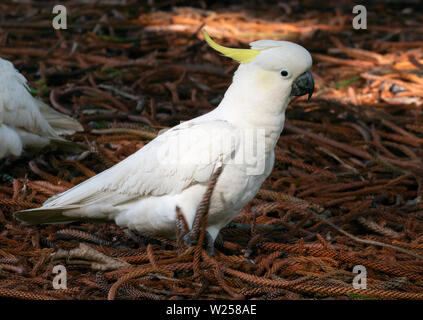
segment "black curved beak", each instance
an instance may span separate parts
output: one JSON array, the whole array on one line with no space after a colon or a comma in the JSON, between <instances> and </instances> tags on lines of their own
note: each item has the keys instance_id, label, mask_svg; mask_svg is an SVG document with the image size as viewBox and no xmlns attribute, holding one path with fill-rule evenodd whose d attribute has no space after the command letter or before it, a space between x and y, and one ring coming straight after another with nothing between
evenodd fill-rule
<instances>
[{"instance_id":1,"label":"black curved beak","mask_svg":"<svg viewBox=\"0 0 423 320\"><path fill-rule=\"evenodd\" d=\"M306 71L306 72L297 77L292 86L291 92L290 96L301 96L307 94L308 94L308 99L309 101L314 91L314 80L311 71Z\"/></svg>"}]
</instances>

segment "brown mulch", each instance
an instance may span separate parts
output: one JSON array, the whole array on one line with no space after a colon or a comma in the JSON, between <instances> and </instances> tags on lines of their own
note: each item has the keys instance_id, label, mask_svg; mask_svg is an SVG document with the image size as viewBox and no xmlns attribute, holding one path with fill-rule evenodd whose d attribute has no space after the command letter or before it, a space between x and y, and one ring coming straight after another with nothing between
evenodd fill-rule
<instances>
[{"instance_id":1,"label":"brown mulch","mask_svg":"<svg viewBox=\"0 0 423 320\"><path fill-rule=\"evenodd\" d=\"M355 30L351 27L352 5L346 1L262 3L253 1L231 6L219 1L197 5L187 1L151 1L152 5L140 5L131 0L95 4L64 1L69 10L68 30L54 30L51 26L53 1L20 4L4 0L0 4L0 56L10 60L28 79L33 92L58 110L76 117L86 130L67 138L87 147L87 151L77 154L65 154L49 149L0 162L0 296L24 299L282 299L423 299L423 27L423 12L416 1L368 2L368 30ZM277 146L275 167L255 199L222 232L213 258L198 245L188 250L178 241L140 236L111 224L75 223L64 225L23 226L12 218L13 211L41 206L46 199L73 186L114 165L145 145L162 129L207 112L218 104L231 81L231 76L237 65L208 48L199 32L204 25L216 41L229 46L246 47L249 41L260 39L286 39L300 43L312 53L316 92L310 101L300 98L293 101L287 111L287 123ZM63 264L67 269L67 289L56 290L52 288L53 266ZM367 289L353 289L355 265L364 265L367 271ZM204 234L200 224L200 245Z\"/></svg>"}]
</instances>

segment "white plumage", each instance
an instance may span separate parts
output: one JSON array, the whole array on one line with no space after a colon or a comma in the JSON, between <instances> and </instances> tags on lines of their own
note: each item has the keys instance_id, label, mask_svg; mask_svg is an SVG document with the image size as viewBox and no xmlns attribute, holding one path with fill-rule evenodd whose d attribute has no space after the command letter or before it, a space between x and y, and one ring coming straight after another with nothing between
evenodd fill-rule
<instances>
[{"instance_id":1,"label":"white plumage","mask_svg":"<svg viewBox=\"0 0 423 320\"><path fill-rule=\"evenodd\" d=\"M235 74L232 82L219 106L209 113L176 126L163 133L137 152L113 167L63 193L48 199L41 208L27 210L16 213L16 218L29 223L41 223L71 221L83 218L106 219L113 220L120 226L136 230L142 233L175 236L176 205L180 207L189 225L193 222L195 214L215 170L223 164L223 170L215 187L210 204L207 230L214 241L221 228L231 221L256 194L263 182L271 172L274 162L274 148L283 128L286 107L289 103L293 85L311 66L311 56L303 47L289 42L271 42L272 46L268 48L269 42L254 42L262 51L250 62L241 64ZM281 76L281 70L288 70L289 77ZM245 150L253 145L254 153Z\"/></svg>"},{"instance_id":2,"label":"white plumage","mask_svg":"<svg viewBox=\"0 0 423 320\"><path fill-rule=\"evenodd\" d=\"M27 81L24 76L17 71L11 62L0 58L0 159L10 155L19 156L26 147L40 148L46 146L51 140L58 141L66 141L58 135L65 134L71 134L77 131L83 131L82 126L74 119L58 112L51 108L42 101L32 97L28 90Z\"/></svg>"}]
</instances>

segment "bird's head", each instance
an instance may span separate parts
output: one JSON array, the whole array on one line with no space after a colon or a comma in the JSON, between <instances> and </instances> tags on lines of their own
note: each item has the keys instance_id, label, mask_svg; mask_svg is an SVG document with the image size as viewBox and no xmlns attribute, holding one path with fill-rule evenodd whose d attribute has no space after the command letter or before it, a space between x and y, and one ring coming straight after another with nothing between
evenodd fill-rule
<instances>
[{"instance_id":1,"label":"bird's head","mask_svg":"<svg viewBox=\"0 0 423 320\"><path fill-rule=\"evenodd\" d=\"M235 60L241 64L239 68L244 78L248 78L251 87L258 88L263 91L274 92L283 92L285 96L301 96L307 94L309 100L314 90L314 81L311 73L309 70L312 64L312 59L310 53L300 45L287 41L261 40L250 43L250 49L241 49L224 47L214 42L204 29L204 36L207 43L214 49L222 54Z\"/></svg>"}]
</instances>

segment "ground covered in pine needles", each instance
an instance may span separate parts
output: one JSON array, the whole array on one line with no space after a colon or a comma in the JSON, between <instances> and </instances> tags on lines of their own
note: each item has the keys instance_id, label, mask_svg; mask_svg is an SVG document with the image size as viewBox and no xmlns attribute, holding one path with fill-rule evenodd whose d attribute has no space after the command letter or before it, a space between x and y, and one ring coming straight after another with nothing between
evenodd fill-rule
<instances>
[{"instance_id":1,"label":"ground covered in pine needles","mask_svg":"<svg viewBox=\"0 0 423 320\"><path fill-rule=\"evenodd\" d=\"M10 60L28 78L32 92L58 110L78 119L86 131L67 137L87 148L76 155L47 149L15 159L2 160L0 164L0 296L27 299L409 299L423 299L423 113L423 12L416 1L372 1L368 6L368 30L353 30L352 4L345 1L303 1L259 3L246 1L241 7L224 2L151 1L144 5L115 0L93 4L89 1L62 1L68 9L68 30L54 30L51 26L53 3L35 1L22 4L3 0L0 5L0 56ZM207 112L218 104L231 81L231 76L237 65L213 51L204 42L200 31L204 25L216 41L228 46L245 48L250 41L261 39L286 39L300 43L313 54L316 89L310 102L303 97L293 101L287 112L287 123L277 146L275 168L257 196L235 219L233 224L222 230L215 256L211 257L200 246L204 236L201 220L198 226L198 245L186 249L183 242L142 236L110 224L76 223L65 225L24 226L14 220L12 213L17 210L39 207L48 197L68 189L117 163L144 146L162 129ZM56 290L52 288L53 268L58 263L68 268L67 289ZM367 271L367 289L355 289L352 285L355 265L364 265Z\"/></svg>"}]
</instances>

